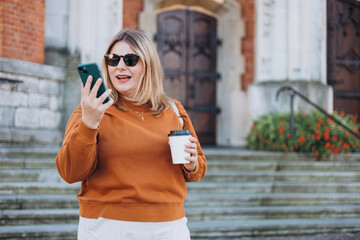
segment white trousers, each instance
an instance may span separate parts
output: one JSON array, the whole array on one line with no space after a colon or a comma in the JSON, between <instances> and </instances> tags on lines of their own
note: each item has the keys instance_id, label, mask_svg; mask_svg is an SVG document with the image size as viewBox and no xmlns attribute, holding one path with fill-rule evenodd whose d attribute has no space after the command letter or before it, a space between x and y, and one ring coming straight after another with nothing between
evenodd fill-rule
<instances>
[{"instance_id":1,"label":"white trousers","mask_svg":"<svg viewBox=\"0 0 360 240\"><path fill-rule=\"evenodd\" d=\"M78 231L78 240L190 240L190 233L187 224L187 218L185 217L178 220L166 222L137 222L121 221L102 218L92 219L80 217Z\"/></svg>"}]
</instances>

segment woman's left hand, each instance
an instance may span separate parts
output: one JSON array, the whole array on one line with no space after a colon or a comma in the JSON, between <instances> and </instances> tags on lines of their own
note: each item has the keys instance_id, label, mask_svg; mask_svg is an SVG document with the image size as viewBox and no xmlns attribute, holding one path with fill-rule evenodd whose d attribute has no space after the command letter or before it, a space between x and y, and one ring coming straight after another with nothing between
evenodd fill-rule
<instances>
[{"instance_id":1,"label":"woman's left hand","mask_svg":"<svg viewBox=\"0 0 360 240\"><path fill-rule=\"evenodd\" d=\"M190 153L190 156L185 158L187 160L191 163L183 164L186 169L190 172L194 170L195 170L196 166L197 166L198 158L197 143L196 145L197 139L193 137L190 137L190 143L185 144L185 152L186 152Z\"/></svg>"}]
</instances>

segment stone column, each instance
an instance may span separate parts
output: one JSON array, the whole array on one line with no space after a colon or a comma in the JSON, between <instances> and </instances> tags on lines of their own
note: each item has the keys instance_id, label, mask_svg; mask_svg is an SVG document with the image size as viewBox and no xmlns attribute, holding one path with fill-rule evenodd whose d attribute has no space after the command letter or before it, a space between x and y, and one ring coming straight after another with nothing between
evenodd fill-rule
<instances>
[{"instance_id":1,"label":"stone column","mask_svg":"<svg viewBox=\"0 0 360 240\"><path fill-rule=\"evenodd\" d=\"M255 83L249 87L249 102L251 111L251 117L255 118L263 114L281 111L289 111L289 96L285 93L281 95L279 101L275 100L276 91L283 86L287 85L291 86L300 91L312 101L331 112L333 111L332 94L332 88L326 84L326 0L257 0L257 11L258 15L257 24L257 35L256 46L257 50L256 59L256 76ZM313 108L302 100L295 97L295 110L310 112Z\"/></svg>"}]
</instances>

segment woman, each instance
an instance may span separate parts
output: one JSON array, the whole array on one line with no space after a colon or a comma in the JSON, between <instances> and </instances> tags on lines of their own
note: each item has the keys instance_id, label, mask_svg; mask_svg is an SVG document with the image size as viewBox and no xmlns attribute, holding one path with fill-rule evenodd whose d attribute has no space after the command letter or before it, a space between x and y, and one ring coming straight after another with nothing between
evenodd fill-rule
<instances>
[{"instance_id":1,"label":"woman","mask_svg":"<svg viewBox=\"0 0 360 240\"><path fill-rule=\"evenodd\" d=\"M153 44L140 30L122 30L114 38L109 45L103 60L103 74L109 89L97 99L96 94L102 80L98 78L94 87L90 91L90 86L93 79L89 77L81 93L81 103L72 115L68 122L62 146L56 158L56 165L60 175L67 183L81 182L81 191L78 195L80 205L78 239L139 239L143 240L150 239L182 240L190 239L183 203L186 197L186 181L199 181L206 173L206 159L198 141L192 124L185 110L178 101L174 101L184 122L183 128L176 114L169 104L169 99L162 90L163 75L158 54ZM168 143L168 135L171 130L183 129L190 130L193 136L184 150L191 154L187 159L190 163L179 165L172 164L170 149ZM112 99L103 105L103 101L110 95Z\"/></svg>"}]
</instances>

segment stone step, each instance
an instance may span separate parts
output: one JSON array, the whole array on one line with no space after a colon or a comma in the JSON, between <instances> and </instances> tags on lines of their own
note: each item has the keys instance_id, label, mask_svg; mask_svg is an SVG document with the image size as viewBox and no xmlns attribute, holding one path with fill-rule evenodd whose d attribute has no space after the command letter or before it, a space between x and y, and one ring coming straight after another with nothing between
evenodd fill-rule
<instances>
[{"instance_id":1,"label":"stone step","mask_svg":"<svg viewBox=\"0 0 360 240\"><path fill-rule=\"evenodd\" d=\"M45 225L30 225L8 226L0 226L0 239L6 239L13 240L17 239L36 240L73 240L77 238L77 232L78 224L55 224L53 225L47 224Z\"/></svg>"},{"instance_id":2,"label":"stone step","mask_svg":"<svg viewBox=\"0 0 360 240\"><path fill-rule=\"evenodd\" d=\"M275 193L335 193L333 192L342 193L360 192L360 182L351 182L347 183L337 182L305 183L299 182L197 182L195 183L187 183L188 194L197 193ZM80 192L80 183L68 184L64 182L55 183L41 182L2 182L0 185L0 195L10 195L53 194L76 194Z\"/></svg>"},{"instance_id":3,"label":"stone step","mask_svg":"<svg viewBox=\"0 0 360 240\"><path fill-rule=\"evenodd\" d=\"M243 220L243 219L224 221L189 221L188 226L190 230L192 238L214 238L219 237L223 238L227 237L231 238L238 237L269 236L276 236L297 235L301 236L308 235L313 235L321 233L358 232L360 231L360 219L326 219L296 219L264 220Z\"/></svg>"},{"instance_id":4,"label":"stone step","mask_svg":"<svg viewBox=\"0 0 360 240\"><path fill-rule=\"evenodd\" d=\"M56 169L4 169L0 170L0 182L36 182L34 181L43 182L61 182L63 181L58 173Z\"/></svg>"},{"instance_id":5,"label":"stone step","mask_svg":"<svg viewBox=\"0 0 360 240\"><path fill-rule=\"evenodd\" d=\"M0 196L0 209L9 209L7 210L14 209L52 209L57 208L61 209L70 208L78 208L79 204L75 194L62 194L58 195L16 195Z\"/></svg>"},{"instance_id":6,"label":"stone step","mask_svg":"<svg viewBox=\"0 0 360 240\"><path fill-rule=\"evenodd\" d=\"M4 157L11 158L55 158L60 148L60 146L55 146L52 145L48 146L28 146L24 147L20 146L12 147L3 147L5 146L0 147L0 158L6 158Z\"/></svg>"},{"instance_id":7,"label":"stone step","mask_svg":"<svg viewBox=\"0 0 360 240\"><path fill-rule=\"evenodd\" d=\"M188 194L197 193L293 193L343 193L360 192L360 182L292 182L280 182L276 181L272 182L227 182L209 182L202 181L193 183L194 182L187 183Z\"/></svg>"},{"instance_id":8,"label":"stone step","mask_svg":"<svg viewBox=\"0 0 360 240\"><path fill-rule=\"evenodd\" d=\"M330 205L326 206L277 206L255 207L233 207L229 206L217 207L189 207L185 208L187 218L191 221L227 220L237 220L244 219L242 220L257 219L316 219L333 218L331 219L340 218L360 218L360 209L358 205Z\"/></svg>"},{"instance_id":9,"label":"stone step","mask_svg":"<svg viewBox=\"0 0 360 240\"><path fill-rule=\"evenodd\" d=\"M220 182L227 181L225 182L248 181L290 181L313 182L329 182L327 181L336 182L358 182L360 179L360 172L355 171L351 172L350 171L342 172L330 171L326 172L318 171L293 171L289 172L267 171L213 171L209 170L206 174L202 181L207 181Z\"/></svg>"},{"instance_id":10,"label":"stone step","mask_svg":"<svg viewBox=\"0 0 360 240\"><path fill-rule=\"evenodd\" d=\"M269 161L261 160L256 161L246 160L208 160L207 163L208 170L215 171L215 170L220 171L259 171L360 171L360 162L336 162L335 161L323 162L296 161L296 162L268 160Z\"/></svg>"},{"instance_id":11,"label":"stone step","mask_svg":"<svg viewBox=\"0 0 360 240\"><path fill-rule=\"evenodd\" d=\"M295 153L291 152L286 154L282 152L258 151L236 148L225 148L217 147L213 148L209 147L203 149L206 156L207 160L250 160L254 161L261 160L273 160L277 161L281 160L288 161L305 161L316 162L317 160L312 153ZM360 162L360 153L349 153L347 154L341 154L333 155L325 161L356 162Z\"/></svg>"},{"instance_id":12,"label":"stone step","mask_svg":"<svg viewBox=\"0 0 360 240\"><path fill-rule=\"evenodd\" d=\"M240 220L218 221L189 221L188 225L192 238L229 238L240 237L267 236L306 235L311 235L323 233L356 232L360 231L360 219L292 219L270 220L248 220L238 219ZM39 240L43 239L50 240L71 240L76 239L78 224L58 224L48 225L38 225L4 226L0 226L0 239L16 239Z\"/></svg>"},{"instance_id":13,"label":"stone step","mask_svg":"<svg viewBox=\"0 0 360 240\"><path fill-rule=\"evenodd\" d=\"M191 221L203 221L222 220L226 221L231 220L270 219L320 219L329 218L333 219L338 218L342 219L349 218L360 218L360 210L358 206L354 205L342 206L336 205L332 206L281 206L259 207L186 207L185 209L187 218ZM13 226L20 225L62 224L73 223L78 223L79 213L79 209L76 208L72 209L39 209L3 210L1 213L1 225Z\"/></svg>"},{"instance_id":14,"label":"stone step","mask_svg":"<svg viewBox=\"0 0 360 240\"><path fill-rule=\"evenodd\" d=\"M0 195L12 195L10 194L16 195L25 194L23 195L30 194L28 195L35 194L76 194L80 192L80 183L68 184L64 182L24 182L0 182Z\"/></svg>"},{"instance_id":15,"label":"stone step","mask_svg":"<svg viewBox=\"0 0 360 240\"><path fill-rule=\"evenodd\" d=\"M79 217L79 209L36 209L38 210L32 209L20 210L3 210L1 213L1 225L13 226L18 225L31 225L52 224L56 224L63 223L61 224L74 223L78 223Z\"/></svg>"},{"instance_id":16,"label":"stone step","mask_svg":"<svg viewBox=\"0 0 360 240\"><path fill-rule=\"evenodd\" d=\"M0 170L3 169L54 169L56 168L55 163L55 158L11 158L5 157L7 158L0 158Z\"/></svg>"},{"instance_id":17,"label":"stone step","mask_svg":"<svg viewBox=\"0 0 360 240\"><path fill-rule=\"evenodd\" d=\"M360 204L360 193L276 193L264 193L260 194L240 193L193 193L188 195L184 205L187 207L204 207L241 206L245 207L256 206L307 206L314 205L318 206L323 205L349 205ZM0 196L0 209L42 209L65 208L78 208L79 204L75 194L62 194L60 195L18 195Z\"/></svg>"},{"instance_id":18,"label":"stone step","mask_svg":"<svg viewBox=\"0 0 360 240\"><path fill-rule=\"evenodd\" d=\"M187 207L211 207L234 206L308 206L313 205L317 206L322 205L353 205L360 204L360 193L252 193L194 193L188 195L184 205Z\"/></svg>"}]
</instances>

